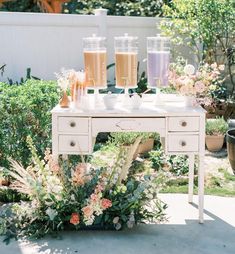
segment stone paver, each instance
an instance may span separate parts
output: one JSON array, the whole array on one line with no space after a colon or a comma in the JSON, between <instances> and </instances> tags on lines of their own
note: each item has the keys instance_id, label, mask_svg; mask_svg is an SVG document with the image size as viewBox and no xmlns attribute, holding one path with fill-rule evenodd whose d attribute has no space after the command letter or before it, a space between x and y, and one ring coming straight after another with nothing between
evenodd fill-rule
<instances>
[{"instance_id":1,"label":"stone paver","mask_svg":"<svg viewBox=\"0 0 235 254\"><path fill-rule=\"evenodd\" d=\"M2 243L0 245L0 254L32 254L43 253L47 254L52 253L56 254L60 253L73 254L79 253L86 254L151 254L208 254L235 254L235 218L234 214L235 208L235 198L229 198L209 196L205 196L205 223L202 225L198 223L197 199L194 197L195 203L191 205L187 203L187 195L183 194L161 194L162 200L168 204L167 214L170 220L167 223L159 225L141 225L136 227L132 230L125 230L117 232L113 231L93 231L71 232L65 232L62 234L63 240L58 240L47 237L40 240L27 242L23 241L13 241L10 245L6 246Z\"/></svg>"}]
</instances>

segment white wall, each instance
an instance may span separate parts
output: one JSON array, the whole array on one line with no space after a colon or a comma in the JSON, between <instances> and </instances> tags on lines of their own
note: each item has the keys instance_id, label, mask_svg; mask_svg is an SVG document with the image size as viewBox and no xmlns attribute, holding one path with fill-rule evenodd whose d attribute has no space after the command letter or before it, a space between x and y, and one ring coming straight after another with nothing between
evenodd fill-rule
<instances>
[{"instance_id":1,"label":"white wall","mask_svg":"<svg viewBox=\"0 0 235 254\"><path fill-rule=\"evenodd\" d=\"M19 80L26 72L26 68L30 67L32 71L32 75L45 79L55 79L54 73L59 71L62 67L66 68L83 69L82 38L90 35L93 33L107 37L108 53L108 63L114 63L114 36L122 35L126 32L139 37L139 60L141 63L146 56L146 37L156 35L157 31L157 24L161 20L156 18L107 16L106 14L97 12L96 15L77 15L55 14L33 13L18 13L0 12L0 66L6 64L4 75L0 80L6 80L8 76L14 80ZM146 66L142 63L141 70L145 70ZM187 55L187 50L184 49Z\"/></svg>"}]
</instances>

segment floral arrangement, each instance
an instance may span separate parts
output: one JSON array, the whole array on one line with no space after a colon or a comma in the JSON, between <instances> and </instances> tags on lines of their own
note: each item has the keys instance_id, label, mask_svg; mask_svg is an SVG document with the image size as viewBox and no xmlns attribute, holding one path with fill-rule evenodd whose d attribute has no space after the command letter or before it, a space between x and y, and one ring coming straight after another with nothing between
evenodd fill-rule
<instances>
[{"instance_id":1,"label":"floral arrangement","mask_svg":"<svg viewBox=\"0 0 235 254\"><path fill-rule=\"evenodd\" d=\"M80 102L82 98L86 93L85 88L86 90L85 81L85 73L82 71L76 71L72 69L70 70L63 69L62 68L61 73L55 73L55 74L57 78L57 83L63 92L63 96L60 102L60 106L63 107L69 107L70 103L70 100L67 95L67 90L71 91L70 92L71 97L71 101L74 103L73 106L77 106L78 102Z\"/></svg>"},{"instance_id":2,"label":"floral arrangement","mask_svg":"<svg viewBox=\"0 0 235 254\"><path fill-rule=\"evenodd\" d=\"M213 96L213 92L217 90L221 84L223 80L222 81L221 72L225 69L224 65L218 65L214 63L210 65L206 63L201 63L197 71L193 65L187 64L183 61L179 61L179 62L171 64L169 74L169 81L170 85L174 88L181 94L187 96L191 96L196 98L197 102L202 103L206 105L210 105L212 101Z\"/></svg>"},{"instance_id":3,"label":"floral arrangement","mask_svg":"<svg viewBox=\"0 0 235 254\"><path fill-rule=\"evenodd\" d=\"M98 157L102 158L102 165L95 160L95 155L91 158L89 163L82 157L82 162L74 164L69 160L60 160L58 164L54 159L47 148L44 159L39 158L30 138L28 138L28 143L31 150L33 162L31 166L25 168L16 161L11 160L12 169L9 173L14 180L10 187L16 190L27 195L30 200L27 202L15 203L2 210L0 216L0 234L5 235L7 240L12 237L23 236L41 237L47 234L53 234L65 229L81 229L89 227L97 227L110 228L118 230L125 227L132 228L135 224L140 223L163 221L165 218L164 210L167 206L158 199L157 194L163 183L161 174L153 172L141 172L136 173L130 170L132 164L133 156L141 139L139 136L133 144L123 150L121 146L114 146L111 150Z\"/></svg>"}]
</instances>

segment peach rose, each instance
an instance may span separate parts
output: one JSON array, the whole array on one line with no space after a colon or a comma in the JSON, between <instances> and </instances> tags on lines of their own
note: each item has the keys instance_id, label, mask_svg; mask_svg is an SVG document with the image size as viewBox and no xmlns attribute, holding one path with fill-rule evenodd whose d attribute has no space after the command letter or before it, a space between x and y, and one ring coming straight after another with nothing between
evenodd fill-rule
<instances>
[{"instance_id":1,"label":"peach rose","mask_svg":"<svg viewBox=\"0 0 235 254\"><path fill-rule=\"evenodd\" d=\"M102 200L101 198L101 205L102 209L107 209L112 206L112 202L108 199L103 198Z\"/></svg>"},{"instance_id":2,"label":"peach rose","mask_svg":"<svg viewBox=\"0 0 235 254\"><path fill-rule=\"evenodd\" d=\"M93 210L91 206L89 205L84 207L83 206L82 210L84 214L85 217L91 217L93 213Z\"/></svg>"},{"instance_id":3,"label":"peach rose","mask_svg":"<svg viewBox=\"0 0 235 254\"><path fill-rule=\"evenodd\" d=\"M50 164L49 162L49 167L50 167L52 172L56 174L61 171L60 170L59 164L52 161L51 162Z\"/></svg>"},{"instance_id":4,"label":"peach rose","mask_svg":"<svg viewBox=\"0 0 235 254\"><path fill-rule=\"evenodd\" d=\"M80 217L78 213L72 213L70 220L70 223L74 225L78 225L80 222Z\"/></svg>"}]
</instances>

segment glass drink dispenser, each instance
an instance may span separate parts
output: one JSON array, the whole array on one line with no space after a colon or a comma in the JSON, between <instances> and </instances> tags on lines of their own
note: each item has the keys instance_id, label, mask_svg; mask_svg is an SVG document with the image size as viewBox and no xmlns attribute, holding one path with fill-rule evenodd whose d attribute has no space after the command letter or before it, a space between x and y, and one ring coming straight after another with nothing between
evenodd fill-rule
<instances>
[{"instance_id":1,"label":"glass drink dispenser","mask_svg":"<svg viewBox=\"0 0 235 254\"><path fill-rule=\"evenodd\" d=\"M115 37L115 60L116 68L115 66L116 78L116 87L118 88L122 88L124 89L126 94L128 93L128 88L136 88L137 86L137 66L138 62L137 58L138 50L137 43L138 37L128 36L128 34L123 35L125 36Z\"/></svg>"},{"instance_id":2,"label":"glass drink dispenser","mask_svg":"<svg viewBox=\"0 0 235 254\"><path fill-rule=\"evenodd\" d=\"M107 74L106 70L107 62L106 39L105 37L99 37L94 34L90 37L83 38L84 51L83 49L84 54L85 76L85 83L86 87L95 89L96 92L98 92L98 89L106 88L107 84Z\"/></svg>"},{"instance_id":3,"label":"glass drink dispenser","mask_svg":"<svg viewBox=\"0 0 235 254\"><path fill-rule=\"evenodd\" d=\"M168 71L170 60L170 42L169 38L160 36L160 35L155 36L157 37L147 37L147 70L148 82L148 86L152 88L156 88L158 91L160 87L164 87L168 85Z\"/></svg>"}]
</instances>

